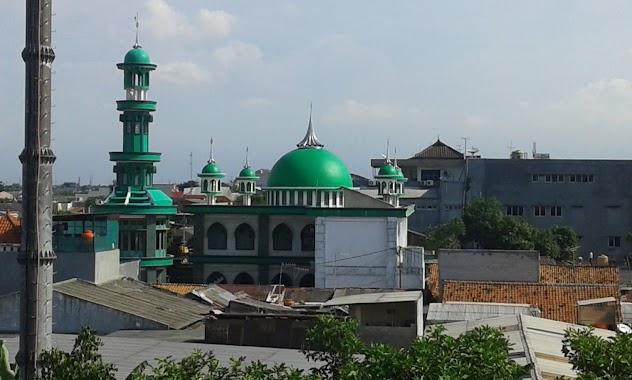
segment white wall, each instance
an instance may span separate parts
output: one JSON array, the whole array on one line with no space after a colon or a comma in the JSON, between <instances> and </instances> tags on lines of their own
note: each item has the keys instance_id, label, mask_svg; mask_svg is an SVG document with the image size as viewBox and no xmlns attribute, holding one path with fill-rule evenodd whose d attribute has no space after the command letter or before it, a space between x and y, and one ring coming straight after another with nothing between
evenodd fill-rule
<instances>
[{"instance_id":1,"label":"white wall","mask_svg":"<svg viewBox=\"0 0 632 380\"><path fill-rule=\"evenodd\" d=\"M396 248L398 240L397 231L397 218L329 217L321 217L316 219L316 243L315 266L316 287L325 288L358 287L388 288L395 287Z\"/></svg>"}]
</instances>

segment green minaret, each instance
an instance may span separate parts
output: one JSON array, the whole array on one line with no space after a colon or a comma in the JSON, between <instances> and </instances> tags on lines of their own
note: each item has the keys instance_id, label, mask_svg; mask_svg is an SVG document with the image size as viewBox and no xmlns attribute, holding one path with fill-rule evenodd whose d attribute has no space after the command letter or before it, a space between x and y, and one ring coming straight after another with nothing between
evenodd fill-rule
<instances>
[{"instance_id":1,"label":"green minaret","mask_svg":"<svg viewBox=\"0 0 632 380\"><path fill-rule=\"evenodd\" d=\"M167 215L176 214L176 209L170 197L159 189L152 187L156 170L154 164L160 161L161 153L149 151L149 134L150 124L153 120L151 113L156 110L156 102L148 99L151 71L156 70L156 65L151 63L149 56L137 42L125 56L124 61L116 66L124 72L124 85L126 99L117 101L117 110L122 112L120 119L123 129L123 144L122 151L110 152L110 160L115 163L113 171L116 175L116 181L112 192L102 205L95 207L95 213L108 213L121 215L119 244L121 252L121 260L141 259L141 279L150 282L162 282L166 277L165 266L173 264L173 258L166 254Z\"/></svg>"}]
</instances>

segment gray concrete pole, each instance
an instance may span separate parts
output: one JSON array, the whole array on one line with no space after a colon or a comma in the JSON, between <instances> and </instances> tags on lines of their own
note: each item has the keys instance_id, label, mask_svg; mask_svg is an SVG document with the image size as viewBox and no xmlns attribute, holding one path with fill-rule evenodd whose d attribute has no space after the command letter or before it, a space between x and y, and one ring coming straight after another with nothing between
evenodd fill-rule
<instances>
[{"instance_id":1,"label":"gray concrete pole","mask_svg":"<svg viewBox=\"0 0 632 380\"><path fill-rule=\"evenodd\" d=\"M51 44L52 0L26 0L26 39L22 57L25 63L25 146L19 157L23 167L22 174L22 237L18 261L23 267L21 288L20 325L20 348L16 358L19 369L20 379L33 379L38 371L38 359L41 351L51 349L52 337L52 286L54 254L52 244L52 168L55 157L50 147L51 139L51 65L55 57Z\"/></svg>"}]
</instances>

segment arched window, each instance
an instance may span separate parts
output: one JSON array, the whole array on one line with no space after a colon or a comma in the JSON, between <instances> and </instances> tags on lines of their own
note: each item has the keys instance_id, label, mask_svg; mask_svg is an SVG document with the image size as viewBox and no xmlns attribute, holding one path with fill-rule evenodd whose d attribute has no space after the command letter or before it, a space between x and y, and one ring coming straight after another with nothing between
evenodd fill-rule
<instances>
[{"instance_id":1,"label":"arched window","mask_svg":"<svg viewBox=\"0 0 632 380\"><path fill-rule=\"evenodd\" d=\"M254 278L249 274L245 272L240 272L235 278L233 282L235 284L254 284Z\"/></svg>"},{"instance_id":2,"label":"arched window","mask_svg":"<svg viewBox=\"0 0 632 380\"><path fill-rule=\"evenodd\" d=\"M314 287L315 285L315 278L313 274L309 273L303 276L299 282L299 287Z\"/></svg>"},{"instance_id":3,"label":"arched window","mask_svg":"<svg viewBox=\"0 0 632 380\"><path fill-rule=\"evenodd\" d=\"M207 284L227 284L227 280L223 274L219 272L212 272L208 277L206 281Z\"/></svg>"},{"instance_id":4,"label":"arched window","mask_svg":"<svg viewBox=\"0 0 632 380\"><path fill-rule=\"evenodd\" d=\"M241 223L236 229L234 234L235 242L235 246L236 250L255 250L255 233L252 227L245 223Z\"/></svg>"},{"instance_id":5,"label":"arched window","mask_svg":"<svg viewBox=\"0 0 632 380\"><path fill-rule=\"evenodd\" d=\"M208 182L206 179L202 181L202 192L206 192L208 188Z\"/></svg>"},{"instance_id":6,"label":"arched window","mask_svg":"<svg viewBox=\"0 0 632 380\"><path fill-rule=\"evenodd\" d=\"M227 232L225 228L222 224L218 223L214 223L208 228L207 233L208 249L227 249Z\"/></svg>"},{"instance_id":7,"label":"arched window","mask_svg":"<svg viewBox=\"0 0 632 380\"><path fill-rule=\"evenodd\" d=\"M290 276L285 273L281 273L283 274L278 274L272 278L270 285L274 285L281 284L287 287L291 287L293 284L293 282Z\"/></svg>"},{"instance_id":8,"label":"arched window","mask_svg":"<svg viewBox=\"0 0 632 380\"><path fill-rule=\"evenodd\" d=\"M314 224L308 224L302 229L301 234L301 251L315 251L315 228Z\"/></svg>"},{"instance_id":9,"label":"arched window","mask_svg":"<svg viewBox=\"0 0 632 380\"><path fill-rule=\"evenodd\" d=\"M245 184L246 183L242 182L240 184L240 191L243 192L245 191Z\"/></svg>"},{"instance_id":10,"label":"arched window","mask_svg":"<svg viewBox=\"0 0 632 380\"><path fill-rule=\"evenodd\" d=\"M292 251L292 245L293 235L291 229L287 225L282 223L275 227L272 234L273 246L273 250L286 251Z\"/></svg>"}]
</instances>

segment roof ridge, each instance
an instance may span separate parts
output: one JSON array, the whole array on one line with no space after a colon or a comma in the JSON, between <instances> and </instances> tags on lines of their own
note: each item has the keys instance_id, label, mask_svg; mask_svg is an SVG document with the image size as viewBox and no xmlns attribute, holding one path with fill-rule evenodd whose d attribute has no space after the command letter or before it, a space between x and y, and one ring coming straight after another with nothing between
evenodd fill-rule
<instances>
[{"instance_id":1,"label":"roof ridge","mask_svg":"<svg viewBox=\"0 0 632 380\"><path fill-rule=\"evenodd\" d=\"M544 287L548 286L559 287L575 287L579 286L584 287L620 287L615 284L599 284L577 283L554 283L532 282L498 281L487 281L465 280L444 280L441 282L448 283L478 284L501 285L525 285L540 286Z\"/></svg>"}]
</instances>

